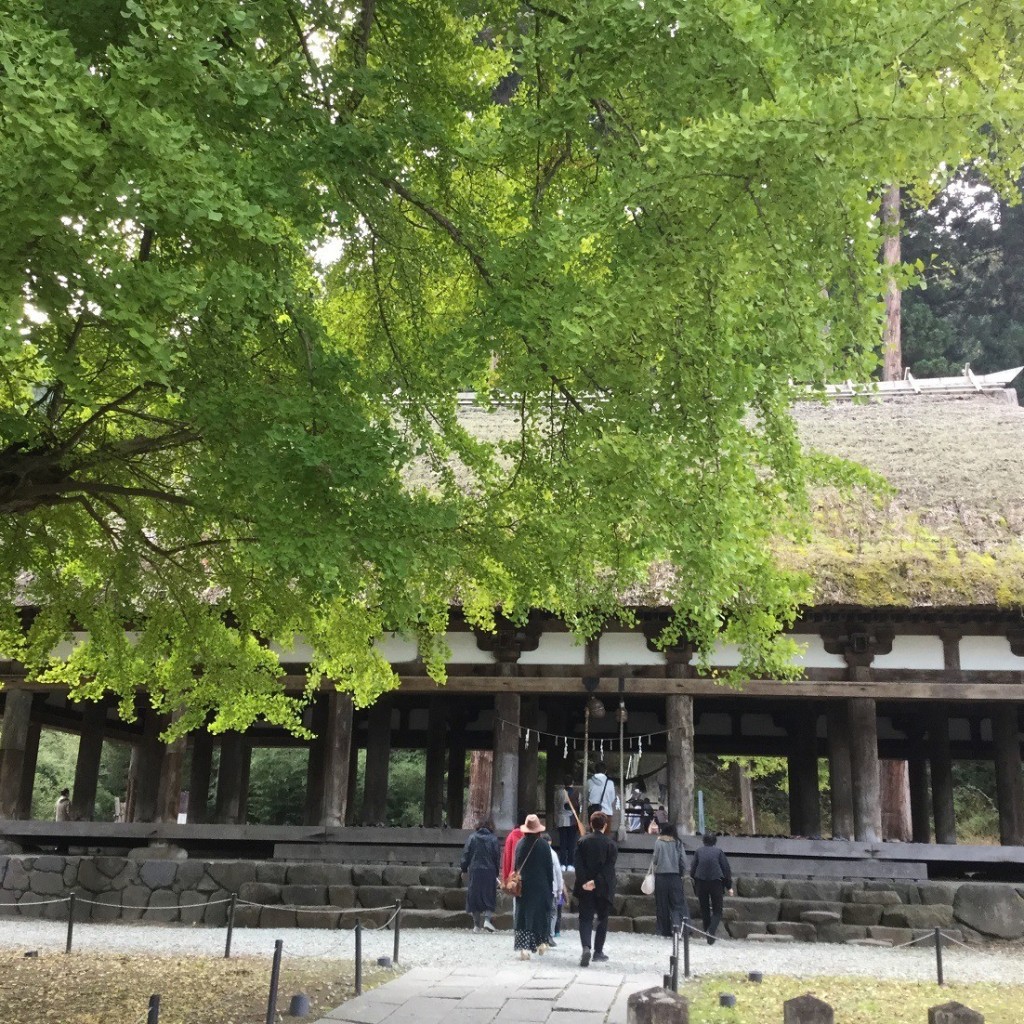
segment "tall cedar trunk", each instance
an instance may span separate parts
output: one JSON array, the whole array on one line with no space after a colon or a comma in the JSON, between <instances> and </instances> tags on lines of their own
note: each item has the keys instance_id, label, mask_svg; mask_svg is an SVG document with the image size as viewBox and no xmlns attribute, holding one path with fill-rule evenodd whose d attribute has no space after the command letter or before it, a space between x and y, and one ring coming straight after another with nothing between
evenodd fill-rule
<instances>
[{"instance_id":1,"label":"tall cedar trunk","mask_svg":"<svg viewBox=\"0 0 1024 1024\"><path fill-rule=\"evenodd\" d=\"M474 750L471 754L470 763L468 796L461 828L475 828L479 822L490 816L493 761L493 752L489 750Z\"/></svg>"},{"instance_id":2,"label":"tall cedar trunk","mask_svg":"<svg viewBox=\"0 0 1024 1024\"><path fill-rule=\"evenodd\" d=\"M901 340L901 291L894 278L890 276L887 283L886 302L886 322L883 337L883 379L887 381L899 380L903 374ZM883 253L884 264L888 267L899 265L901 258L900 217L900 188L893 184L885 192L882 203L882 220L886 234Z\"/></svg>"},{"instance_id":3,"label":"tall cedar trunk","mask_svg":"<svg viewBox=\"0 0 1024 1024\"><path fill-rule=\"evenodd\" d=\"M906 760L890 760L884 759L879 761L880 790L882 811L882 832L884 840L911 841L913 835L910 802L909 766Z\"/></svg>"},{"instance_id":4,"label":"tall cedar trunk","mask_svg":"<svg viewBox=\"0 0 1024 1024\"><path fill-rule=\"evenodd\" d=\"M732 763L731 768L734 786L740 814L740 830L742 834L752 835L756 834L756 810L754 796L750 778L741 763L737 761Z\"/></svg>"}]
</instances>

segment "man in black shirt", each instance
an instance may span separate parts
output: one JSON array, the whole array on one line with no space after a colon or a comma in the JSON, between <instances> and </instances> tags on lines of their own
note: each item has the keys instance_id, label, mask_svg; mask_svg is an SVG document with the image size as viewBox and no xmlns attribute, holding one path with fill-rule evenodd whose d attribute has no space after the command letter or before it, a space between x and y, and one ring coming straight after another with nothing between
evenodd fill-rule
<instances>
[{"instance_id":1,"label":"man in black shirt","mask_svg":"<svg viewBox=\"0 0 1024 1024\"><path fill-rule=\"evenodd\" d=\"M724 891L733 894L731 869L727 858L722 850L717 847L717 836L711 832L703 836L703 845L696 850L692 861L691 872L700 906L704 930L707 934L708 945L714 944L716 931L722 919Z\"/></svg>"},{"instance_id":2,"label":"man in black shirt","mask_svg":"<svg viewBox=\"0 0 1024 1024\"><path fill-rule=\"evenodd\" d=\"M578 901L580 938L582 947L580 967L588 967L591 961L602 962L609 960L603 949L616 886L615 866L617 855L617 844L607 834L609 819L603 812L595 811L590 817L591 832L580 840L576 849L574 895ZM593 954L591 950L591 938L593 934Z\"/></svg>"}]
</instances>

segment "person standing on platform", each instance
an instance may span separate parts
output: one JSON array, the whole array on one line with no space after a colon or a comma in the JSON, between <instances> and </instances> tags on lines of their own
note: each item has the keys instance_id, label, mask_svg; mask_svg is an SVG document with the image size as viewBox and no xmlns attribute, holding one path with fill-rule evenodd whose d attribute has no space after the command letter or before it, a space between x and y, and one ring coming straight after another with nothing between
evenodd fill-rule
<instances>
[{"instance_id":1,"label":"person standing on platform","mask_svg":"<svg viewBox=\"0 0 1024 1024\"><path fill-rule=\"evenodd\" d=\"M588 967L591 962L604 962L609 959L604 950L609 915L612 909L616 884L615 866L617 857L617 844L608 834L609 817L600 810L590 815L591 832L580 840L576 853L576 874L573 892L578 902L580 939L582 948L580 967Z\"/></svg>"},{"instance_id":2,"label":"person standing on platform","mask_svg":"<svg viewBox=\"0 0 1024 1024\"><path fill-rule=\"evenodd\" d=\"M523 836L516 846L514 856L514 871L519 873L521 880L521 892L516 900L514 920L514 950L518 951L521 960L528 960L533 951L541 955L547 952L550 942L553 883L553 852L542 836L544 827L536 814L529 814L522 827Z\"/></svg>"},{"instance_id":3,"label":"person standing on platform","mask_svg":"<svg viewBox=\"0 0 1024 1024\"><path fill-rule=\"evenodd\" d=\"M574 857L580 829L579 820L579 795L573 787L571 775L566 775L563 780L563 785L560 796L561 804L557 817L559 836L559 858L562 867L571 867L574 863Z\"/></svg>"},{"instance_id":4,"label":"person standing on platform","mask_svg":"<svg viewBox=\"0 0 1024 1024\"><path fill-rule=\"evenodd\" d=\"M694 880L701 911L703 927L708 945L714 945L717 930L722 918L724 893L733 894L731 868L727 857L717 845L717 836L713 833L706 833L703 837L703 845L695 851L691 868L691 875Z\"/></svg>"},{"instance_id":5,"label":"person standing on platform","mask_svg":"<svg viewBox=\"0 0 1024 1024\"><path fill-rule=\"evenodd\" d=\"M55 822L65 822L70 821L71 817L70 810L71 806L69 789L65 788L61 790L55 805Z\"/></svg>"},{"instance_id":6,"label":"person standing on platform","mask_svg":"<svg viewBox=\"0 0 1024 1024\"><path fill-rule=\"evenodd\" d=\"M676 826L670 823L660 825L660 834L654 845L652 862L657 931L659 936L670 937L679 931L684 919L688 917L688 910L685 898L683 882L686 872L686 855L678 836Z\"/></svg>"},{"instance_id":7,"label":"person standing on platform","mask_svg":"<svg viewBox=\"0 0 1024 1024\"><path fill-rule=\"evenodd\" d=\"M494 831L494 823L490 818L479 823L477 829L467 840L463 850L460 867L467 881L467 893L466 898L467 912L472 916L475 934L496 931L492 919L496 906L498 875L500 870L501 848Z\"/></svg>"},{"instance_id":8,"label":"person standing on platform","mask_svg":"<svg viewBox=\"0 0 1024 1024\"><path fill-rule=\"evenodd\" d=\"M614 783L608 775L606 765L601 761L597 761L594 771L587 783L588 815L598 811L604 814L610 821L614 815L618 802Z\"/></svg>"}]
</instances>

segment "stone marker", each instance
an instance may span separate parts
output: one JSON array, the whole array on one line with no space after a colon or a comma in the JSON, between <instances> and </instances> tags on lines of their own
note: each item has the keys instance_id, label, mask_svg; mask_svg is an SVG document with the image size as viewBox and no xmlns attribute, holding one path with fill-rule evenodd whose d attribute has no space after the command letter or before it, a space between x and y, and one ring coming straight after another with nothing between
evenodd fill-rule
<instances>
[{"instance_id":1,"label":"stone marker","mask_svg":"<svg viewBox=\"0 0 1024 1024\"><path fill-rule=\"evenodd\" d=\"M759 984L763 981L763 976L762 972L758 971L752 971L748 973L748 981L752 983Z\"/></svg>"},{"instance_id":2,"label":"stone marker","mask_svg":"<svg viewBox=\"0 0 1024 1024\"><path fill-rule=\"evenodd\" d=\"M689 1024L688 1000L677 994L661 988L651 988L629 995L627 1002L627 1024Z\"/></svg>"},{"instance_id":3,"label":"stone marker","mask_svg":"<svg viewBox=\"0 0 1024 1024\"><path fill-rule=\"evenodd\" d=\"M719 1007L735 1007L737 1000L735 995L730 993L719 993Z\"/></svg>"},{"instance_id":4,"label":"stone marker","mask_svg":"<svg viewBox=\"0 0 1024 1024\"><path fill-rule=\"evenodd\" d=\"M308 996L304 994L295 994L291 998L288 1016L296 1018L303 1018L308 1016L310 1008L310 1001Z\"/></svg>"},{"instance_id":5,"label":"stone marker","mask_svg":"<svg viewBox=\"0 0 1024 1024\"><path fill-rule=\"evenodd\" d=\"M381 956L377 958L377 965L382 968L390 969L393 965L391 957L387 956Z\"/></svg>"},{"instance_id":6,"label":"stone marker","mask_svg":"<svg viewBox=\"0 0 1024 1024\"><path fill-rule=\"evenodd\" d=\"M834 1024L834 1012L831 1006L808 993L787 1001L783 1005L784 1016L782 1024Z\"/></svg>"},{"instance_id":7,"label":"stone marker","mask_svg":"<svg viewBox=\"0 0 1024 1024\"><path fill-rule=\"evenodd\" d=\"M984 1024L984 1015L958 1002L952 1001L945 1004L928 1009L928 1024Z\"/></svg>"}]
</instances>

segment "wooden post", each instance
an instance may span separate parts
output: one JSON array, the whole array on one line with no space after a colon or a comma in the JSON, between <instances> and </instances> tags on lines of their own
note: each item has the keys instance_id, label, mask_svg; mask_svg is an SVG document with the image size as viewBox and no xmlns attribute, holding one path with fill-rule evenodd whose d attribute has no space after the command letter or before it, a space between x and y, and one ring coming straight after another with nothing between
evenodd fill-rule
<instances>
[{"instance_id":1,"label":"wooden post","mask_svg":"<svg viewBox=\"0 0 1024 1024\"><path fill-rule=\"evenodd\" d=\"M821 836L820 793L817 757L817 713L812 710L808 717L794 724L791 733L792 748L788 761L790 788L790 826L792 834L805 837Z\"/></svg>"},{"instance_id":2,"label":"wooden post","mask_svg":"<svg viewBox=\"0 0 1024 1024\"><path fill-rule=\"evenodd\" d=\"M669 731L666 737L668 795L668 813L670 821L675 823L683 834L692 834L694 830L693 808L694 802L694 733L693 702L691 696L675 695L666 696L666 723Z\"/></svg>"},{"instance_id":3,"label":"wooden post","mask_svg":"<svg viewBox=\"0 0 1024 1024\"><path fill-rule=\"evenodd\" d=\"M154 822L157 816L159 787L163 746L159 738L165 723L165 717L147 706L140 714L143 720L143 732L133 751L131 770L134 774L133 786L134 800L131 820L135 822Z\"/></svg>"},{"instance_id":4,"label":"wooden post","mask_svg":"<svg viewBox=\"0 0 1024 1024\"><path fill-rule=\"evenodd\" d=\"M493 750L473 750L470 757L468 797L462 822L462 828L475 829L480 822L491 816L492 802Z\"/></svg>"},{"instance_id":5,"label":"wooden post","mask_svg":"<svg viewBox=\"0 0 1024 1024\"><path fill-rule=\"evenodd\" d=\"M24 773L29 736L32 704L32 695L30 691L12 688L7 688L6 693L2 729L0 733L0 818L13 819L18 815L22 794Z\"/></svg>"},{"instance_id":6,"label":"wooden post","mask_svg":"<svg viewBox=\"0 0 1024 1024\"><path fill-rule=\"evenodd\" d=\"M393 699L384 694L369 708L367 724L367 747L364 774L363 801L361 820L364 825L386 824L393 707Z\"/></svg>"},{"instance_id":7,"label":"wooden post","mask_svg":"<svg viewBox=\"0 0 1024 1024\"><path fill-rule=\"evenodd\" d=\"M827 723L829 750L830 792L833 838L852 839L854 834L854 803L847 708L845 702L837 702L831 705L827 713Z\"/></svg>"},{"instance_id":8,"label":"wooden post","mask_svg":"<svg viewBox=\"0 0 1024 1024\"><path fill-rule=\"evenodd\" d=\"M30 722L28 731L22 771L22 782L19 797L17 818L23 820L32 818L32 806L35 776L41 735L41 725L37 722Z\"/></svg>"},{"instance_id":9,"label":"wooden post","mask_svg":"<svg viewBox=\"0 0 1024 1024\"><path fill-rule=\"evenodd\" d=\"M424 827L439 828L443 822L445 795L445 753L447 737L447 708L440 697L430 699L428 714L428 736L425 767L423 821Z\"/></svg>"},{"instance_id":10,"label":"wooden post","mask_svg":"<svg viewBox=\"0 0 1024 1024\"><path fill-rule=\"evenodd\" d=\"M496 827L505 832L520 823L518 819L519 741L520 698L518 694L499 693L495 698L494 754L493 759L491 798L491 808Z\"/></svg>"},{"instance_id":11,"label":"wooden post","mask_svg":"<svg viewBox=\"0 0 1024 1024\"><path fill-rule=\"evenodd\" d=\"M352 734L353 706L351 694L332 690L327 694L327 716L325 736L324 795L320 824L330 827L343 826L345 821Z\"/></svg>"},{"instance_id":12,"label":"wooden post","mask_svg":"<svg viewBox=\"0 0 1024 1024\"><path fill-rule=\"evenodd\" d=\"M350 748L348 782L346 800L345 824L350 827L358 824L359 775L359 754L358 731L354 711L353 715L352 738ZM365 760L364 762L364 777L365 775Z\"/></svg>"},{"instance_id":13,"label":"wooden post","mask_svg":"<svg viewBox=\"0 0 1024 1024\"><path fill-rule=\"evenodd\" d=\"M909 766L906 760L881 759L879 763L880 789L880 799L882 811L882 835L884 840L893 840L901 842L909 842L912 837L912 831Z\"/></svg>"},{"instance_id":14,"label":"wooden post","mask_svg":"<svg viewBox=\"0 0 1024 1024\"><path fill-rule=\"evenodd\" d=\"M848 703L848 717L850 728L850 749L854 802L854 838L860 842L877 842L881 840L881 815L878 762L876 705L873 698L851 698Z\"/></svg>"},{"instance_id":15,"label":"wooden post","mask_svg":"<svg viewBox=\"0 0 1024 1024\"><path fill-rule=\"evenodd\" d=\"M185 750L188 738L184 735L162 747L159 777L156 820L165 823L177 823L179 813ZM181 716L177 713L172 720Z\"/></svg>"},{"instance_id":16,"label":"wooden post","mask_svg":"<svg viewBox=\"0 0 1024 1024\"><path fill-rule=\"evenodd\" d=\"M1000 829L1000 840L1003 845L1024 845L1024 787L1021 776L1021 757L1018 713L1016 704L1006 704L995 708L991 718Z\"/></svg>"},{"instance_id":17,"label":"wooden post","mask_svg":"<svg viewBox=\"0 0 1024 1024\"><path fill-rule=\"evenodd\" d=\"M229 731L221 734L219 767L217 782L215 808L215 818L218 823L225 824L238 823L241 809L241 788L242 734L235 731Z\"/></svg>"},{"instance_id":18,"label":"wooden post","mask_svg":"<svg viewBox=\"0 0 1024 1024\"><path fill-rule=\"evenodd\" d=\"M538 808L539 755L537 734L531 731L527 737L527 730L536 729L539 711L537 697L522 697L520 704L520 725L522 730L519 745L518 782L517 781L520 809L529 813L536 813Z\"/></svg>"},{"instance_id":19,"label":"wooden post","mask_svg":"<svg viewBox=\"0 0 1024 1024\"><path fill-rule=\"evenodd\" d=\"M95 806L107 711L105 703L89 701L82 705L82 721L70 810L72 820L92 821L95 813Z\"/></svg>"},{"instance_id":20,"label":"wooden post","mask_svg":"<svg viewBox=\"0 0 1024 1024\"><path fill-rule=\"evenodd\" d=\"M309 758L307 764L307 770L304 815L304 823L308 825L318 824L322 813L325 757L326 698L319 696L314 699L311 708L311 721L310 726L315 735L309 746Z\"/></svg>"},{"instance_id":21,"label":"wooden post","mask_svg":"<svg viewBox=\"0 0 1024 1024\"><path fill-rule=\"evenodd\" d=\"M464 815L466 775L466 749L462 736L465 723L464 718L453 727L448 750L446 798L446 820L449 828L461 828Z\"/></svg>"},{"instance_id":22,"label":"wooden post","mask_svg":"<svg viewBox=\"0 0 1024 1024\"><path fill-rule=\"evenodd\" d=\"M757 830L756 808L751 780L742 763L735 761L730 766L738 806L740 811L741 833L748 835L755 835Z\"/></svg>"},{"instance_id":23,"label":"wooden post","mask_svg":"<svg viewBox=\"0 0 1024 1024\"><path fill-rule=\"evenodd\" d=\"M926 758L919 756L909 761L909 774L912 838L914 843L931 843L930 800L928 762Z\"/></svg>"},{"instance_id":24,"label":"wooden post","mask_svg":"<svg viewBox=\"0 0 1024 1024\"><path fill-rule=\"evenodd\" d=\"M191 736L191 759L189 777L188 823L193 824L207 823L209 816L209 801L212 766L213 737L206 729L202 729Z\"/></svg>"},{"instance_id":25,"label":"wooden post","mask_svg":"<svg viewBox=\"0 0 1024 1024\"><path fill-rule=\"evenodd\" d=\"M948 716L944 709L934 709L930 715L928 741L930 757L933 809L936 843L956 844L956 830L952 768L952 760L949 737Z\"/></svg>"}]
</instances>

